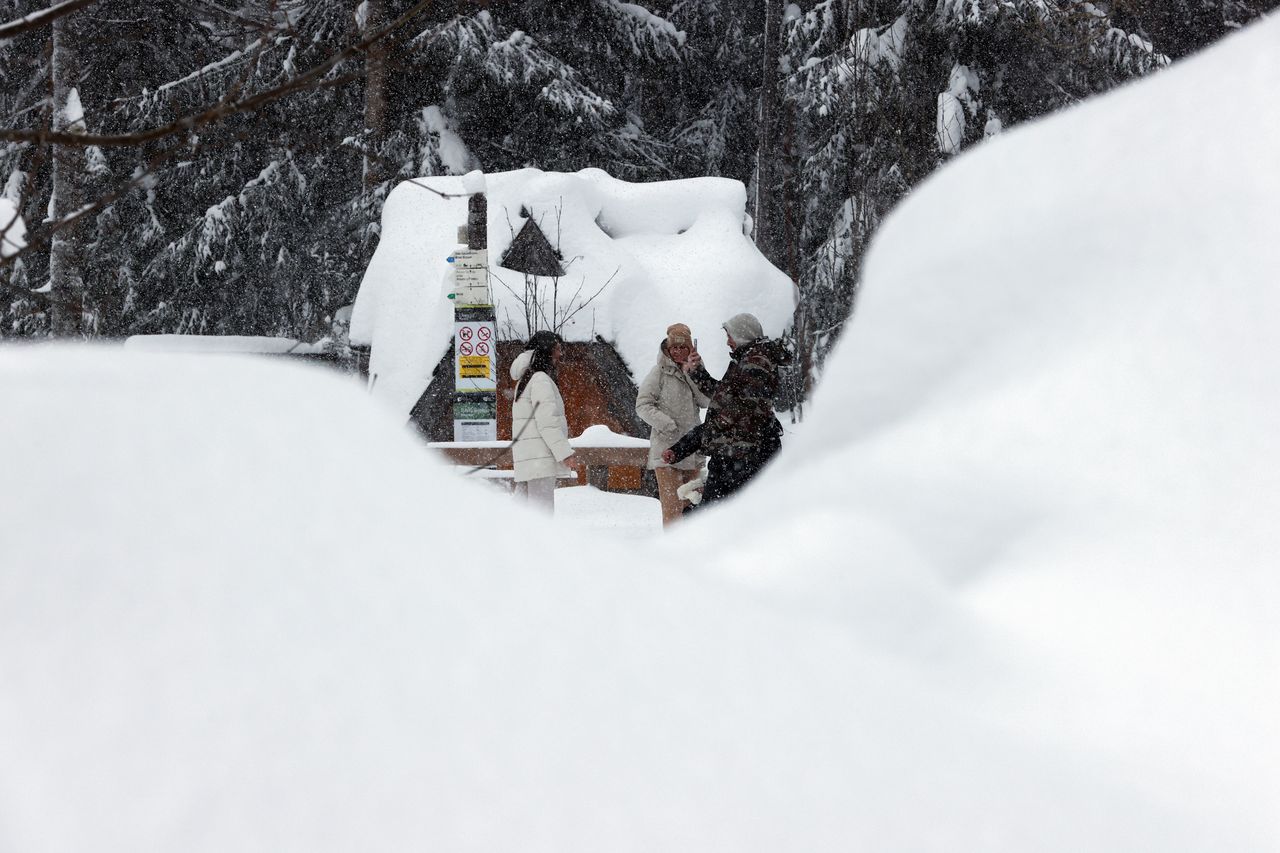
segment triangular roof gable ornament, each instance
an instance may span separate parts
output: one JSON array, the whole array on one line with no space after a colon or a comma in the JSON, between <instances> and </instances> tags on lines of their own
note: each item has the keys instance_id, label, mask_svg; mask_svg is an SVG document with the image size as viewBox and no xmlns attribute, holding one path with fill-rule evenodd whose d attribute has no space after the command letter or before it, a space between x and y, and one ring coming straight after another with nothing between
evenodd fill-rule
<instances>
[{"instance_id":1,"label":"triangular roof gable ornament","mask_svg":"<svg viewBox=\"0 0 1280 853\"><path fill-rule=\"evenodd\" d=\"M501 258L500 265L505 268L531 275L556 277L565 275L559 256L532 217L529 217Z\"/></svg>"}]
</instances>

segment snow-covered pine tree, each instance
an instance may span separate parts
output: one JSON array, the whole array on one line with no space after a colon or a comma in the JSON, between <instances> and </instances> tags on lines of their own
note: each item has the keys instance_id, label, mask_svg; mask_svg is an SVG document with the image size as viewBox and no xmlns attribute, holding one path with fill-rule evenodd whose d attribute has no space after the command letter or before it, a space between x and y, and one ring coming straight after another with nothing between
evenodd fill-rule
<instances>
[{"instance_id":1,"label":"snow-covered pine tree","mask_svg":"<svg viewBox=\"0 0 1280 853\"><path fill-rule=\"evenodd\" d=\"M672 128L672 140L678 151L679 174L727 176L751 185L755 167L758 95L762 75L763 3L758 0L678 0L673 5L669 20L687 35L681 73L670 75L664 84L669 97L663 98L667 126Z\"/></svg>"},{"instance_id":2,"label":"snow-covered pine tree","mask_svg":"<svg viewBox=\"0 0 1280 853\"><path fill-rule=\"evenodd\" d=\"M0 41L0 112L8 126L23 122L34 126L47 127L51 121L47 53L49 33L27 31ZM0 307L3 311L0 327L0 336L11 334L41 334L48 328L47 295L31 292L47 282L47 253L31 251L0 262ZM39 190L42 183L47 184L48 150L26 142L0 141L0 192L16 209L27 223L37 224L47 216L47 203L40 207ZM29 0L0 0L0 22L18 20L36 10Z\"/></svg>"},{"instance_id":3,"label":"snow-covered pine tree","mask_svg":"<svg viewBox=\"0 0 1280 853\"><path fill-rule=\"evenodd\" d=\"M169 233L195 212L190 177L194 160L200 156L199 136L182 135L134 146L89 148L94 208L88 223L84 334L114 336L128 333L132 328L134 302L145 285L144 271L151 256ZM181 5L152 0L100 0L81 15L81 26L94 33L110 32L112 39L89 39L82 53L84 98L91 107L91 131L104 134L130 134L142 128L160 126L201 109L220 95L203 83L189 87L167 85L220 58L219 46L210 36L210 21L199 20Z\"/></svg>"},{"instance_id":4,"label":"snow-covered pine tree","mask_svg":"<svg viewBox=\"0 0 1280 853\"><path fill-rule=\"evenodd\" d=\"M111 201L95 218L103 239L96 242L92 329L98 333L169 332L275 334L313 337L326 331L330 314L351 299L375 243L382 199L393 183L416 174L534 166L568 170L593 165L633 178L672 176L679 151L665 122L670 100L661 82L682 60L684 36L671 23L634 4L593 0L500 5L492 10L454 14L429 9L382 46L380 78L359 53L330 68L321 85L302 88L250 112L224 117L178 139L108 153L109 176L118 182L141 170L138 190ZM103 0L103 18L89 22L100 33L100 61L117 61L123 44L165 45L166 38L111 38L123 21L164 20L175 33L203 32L203 44L184 44L136 73L113 75L96 102L111 105L101 132L128 132L193 114L227 96L248 97L288 83L416 5L408 0L356 4L345 0L244 0L238 4L165 4L145 16L106 11L119 0Z\"/></svg>"},{"instance_id":5,"label":"snow-covered pine tree","mask_svg":"<svg viewBox=\"0 0 1280 853\"><path fill-rule=\"evenodd\" d=\"M90 132L111 135L164 126L222 101L261 95L323 65L323 79L186 132L134 144L81 150L90 211L83 222L79 331L99 335L179 331L317 336L327 330L329 315L351 300L375 243L382 201L395 182L414 175L534 166L564 170L596 165L633 180L721 173L751 183L755 170L765 0L663 0L659 3L586 0L429 4L380 48L382 74L357 51L333 66L331 57L418 5L412 0L240 0L230 3L100 0L67 20L93 36L76 42L81 67L76 86ZM866 241L888 208L946 158L1003 126L1037 116L1156 67L1161 53L1184 54L1280 2L1276 0L1117 0L1084 4L1055 0L803 0L787 7L783 67L790 146L784 204L797 228L804 315L823 353L848 314ZM3 264L5 316L0 335L48 332L48 296L31 292L50 281L47 211L53 192L53 148L28 142L0 141L0 181L30 226L31 251ZM47 128L54 116L47 26L0 43L0 110L7 128ZM0 24L48 7L51 0L0 0Z\"/></svg>"},{"instance_id":6,"label":"snow-covered pine tree","mask_svg":"<svg viewBox=\"0 0 1280 853\"><path fill-rule=\"evenodd\" d=\"M38 335L50 331L50 304L64 308L57 320L67 333L91 335L121 333L123 304L148 246L138 235L158 231L165 215L184 215L163 205L180 208L188 197L183 188L159 180L181 148L160 142L105 148L90 146L43 146L25 142L0 144L9 156L0 158L11 192L20 193L28 221L41 223L33 231L32 248L6 271L11 275L3 334ZM51 41L60 28L74 33L75 69L66 73L81 107L66 114L84 117L71 125L94 134L112 135L132 132L156 116L137 116L134 98L208 53L202 28L173 13L173 3L100 0L44 28L27 31L5 47L19 62L4 64L21 76L11 107L5 110L13 127L51 128L58 99L45 96L59 91L58 73ZM73 229L54 229L59 222L44 211L71 210L70 195L62 191L66 183L54 168L67 160L77 164L65 172L79 177L73 188L86 210ZM11 3L12 12L29 14L46 8L49 3L21 0ZM78 275L70 300L57 298L71 269ZM189 110L171 92L161 100L170 113ZM138 192L149 167L154 172L145 181L154 191ZM54 294L30 292L44 284L52 285ZM112 32L116 38L96 38L101 32Z\"/></svg>"},{"instance_id":7,"label":"snow-covered pine tree","mask_svg":"<svg viewBox=\"0 0 1280 853\"><path fill-rule=\"evenodd\" d=\"M1145 38L1124 31L1098 6L1053 0L946 0L925 4L909 0L823 0L792 16L787 45L789 103L793 105L802 158L801 192L805 202L800 239L803 259L801 304L812 330L811 343L819 362L831 346L852 309L861 261L872 233L890 207L947 158L1010 125L1055 110L1169 63Z\"/></svg>"},{"instance_id":8,"label":"snow-covered pine tree","mask_svg":"<svg viewBox=\"0 0 1280 853\"><path fill-rule=\"evenodd\" d=\"M415 70L424 77L439 79L436 101L444 121L488 170L534 166L568 171L595 165L619 176L634 179L672 176L678 152L665 138L662 117L667 114L665 81L683 60L685 35L670 22L636 4L607 0L534 0L517 4L506 4L455 19L411 42Z\"/></svg>"},{"instance_id":9,"label":"snow-covered pine tree","mask_svg":"<svg viewBox=\"0 0 1280 853\"><path fill-rule=\"evenodd\" d=\"M347 258L351 240L325 245L332 234L325 228L334 208L363 193L363 159L360 149L342 147L363 116L354 60L331 68L321 84L271 101L255 112L235 114L204 129L189 160L181 161L194 206L148 258L130 304L133 331L222 334L320 335L328 326L327 318L348 295L331 293L332 275L350 276ZM289 83L358 38L355 19L348 3L256 2L242 3L234 20L211 21L221 57L170 82L173 89L197 87L207 92L261 93Z\"/></svg>"},{"instance_id":10,"label":"snow-covered pine tree","mask_svg":"<svg viewBox=\"0 0 1280 853\"><path fill-rule=\"evenodd\" d=\"M1207 45L1265 13L1280 6L1280 0L1114 0L1098 5L1108 10L1120 28L1144 34L1159 50L1176 60Z\"/></svg>"}]
</instances>

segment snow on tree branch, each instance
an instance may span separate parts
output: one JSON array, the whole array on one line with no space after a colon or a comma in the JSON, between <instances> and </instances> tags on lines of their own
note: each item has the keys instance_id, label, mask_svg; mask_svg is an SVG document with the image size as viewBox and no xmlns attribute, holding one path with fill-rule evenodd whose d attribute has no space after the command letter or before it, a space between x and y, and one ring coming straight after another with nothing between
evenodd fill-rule
<instances>
[{"instance_id":1,"label":"snow on tree branch","mask_svg":"<svg viewBox=\"0 0 1280 853\"><path fill-rule=\"evenodd\" d=\"M629 45L634 55L654 60L663 58L678 60L680 56L680 49L685 43L687 35L668 20L637 4L615 0L597 0L597 6L611 18L616 31Z\"/></svg>"},{"instance_id":2,"label":"snow on tree branch","mask_svg":"<svg viewBox=\"0 0 1280 853\"><path fill-rule=\"evenodd\" d=\"M12 38L22 33L41 27L50 25L57 19L80 10L99 1L97 0L66 0L45 9L8 22L0 25L0 41Z\"/></svg>"},{"instance_id":3,"label":"snow on tree branch","mask_svg":"<svg viewBox=\"0 0 1280 853\"><path fill-rule=\"evenodd\" d=\"M598 127L617 112L614 105L582 82L577 71L541 49L533 38L523 31L516 30L505 39L491 43L488 47L485 70L493 80L504 85L516 83L539 86L538 99L568 114L580 116Z\"/></svg>"},{"instance_id":4,"label":"snow on tree branch","mask_svg":"<svg viewBox=\"0 0 1280 853\"><path fill-rule=\"evenodd\" d=\"M26 231L25 224L14 203L7 198L0 198L0 259L6 259L17 254L25 248L25 237Z\"/></svg>"},{"instance_id":5,"label":"snow on tree branch","mask_svg":"<svg viewBox=\"0 0 1280 853\"><path fill-rule=\"evenodd\" d=\"M335 53L315 67L273 88L243 99L217 104L201 112L185 116L163 126L126 134L104 135L70 133L48 130L0 130L0 139L51 145L119 147L133 147L176 135L186 134L235 114L255 111L276 100L294 93L335 84L325 76L343 61L366 52L376 43L390 36L431 5L435 0L422 0L395 21L345 49Z\"/></svg>"}]
</instances>

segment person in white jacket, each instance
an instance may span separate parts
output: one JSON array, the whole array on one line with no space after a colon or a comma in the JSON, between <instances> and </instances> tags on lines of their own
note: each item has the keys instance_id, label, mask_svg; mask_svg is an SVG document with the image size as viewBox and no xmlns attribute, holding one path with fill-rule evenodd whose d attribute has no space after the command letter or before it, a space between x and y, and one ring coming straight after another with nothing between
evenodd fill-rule
<instances>
[{"instance_id":1,"label":"person in white jacket","mask_svg":"<svg viewBox=\"0 0 1280 853\"><path fill-rule=\"evenodd\" d=\"M512 409L512 450L515 483L524 483L530 504L547 512L554 511L554 490L557 477L568 467L579 470L581 465L568 442L568 428L563 399L556 383L557 368L561 352L562 339L551 331L539 331L531 337L524 352L517 357L510 368L510 376L517 382Z\"/></svg>"},{"instance_id":2,"label":"person in white jacket","mask_svg":"<svg viewBox=\"0 0 1280 853\"><path fill-rule=\"evenodd\" d=\"M708 405L709 400L688 375L683 366L694 353L693 340L688 326L677 322L668 328L666 337L660 344L656 364L639 387L636 403L636 414L651 427L651 441L648 467L654 470L665 527L681 517L687 502L676 493L681 486L699 477L705 458L695 454L675 463L664 462L662 452L671 447L677 440L702 422L700 410Z\"/></svg>"}]
</instances>

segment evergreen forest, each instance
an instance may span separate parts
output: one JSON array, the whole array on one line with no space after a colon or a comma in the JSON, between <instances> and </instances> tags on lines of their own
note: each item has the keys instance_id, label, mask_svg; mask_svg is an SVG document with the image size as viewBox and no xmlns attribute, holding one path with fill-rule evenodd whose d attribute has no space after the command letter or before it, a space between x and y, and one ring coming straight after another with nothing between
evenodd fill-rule
<instances>
[{"instance_id":1,"label":"evergreen forest","mask_svg":"<svg viewBox=\"0 0 1280 853\"><path fill-rule=\"evenodd\" d=\"M717 174L746 184L757 245L799 288L795 338L818 366L855 307L861 259L877 226L896 203L947 160L1001 132L1175 63L1279 5L1280 0L862 0L648 0L0 0L0 191L27 223L27 248L0 262L0 337L113 337L159 333L271 335L313 340L328 333L336 311L351 303L378 238L380 204L397 181L416 176L534 167L565 172L593 166L634 182Z\"/></svg>"}]
</instances>

